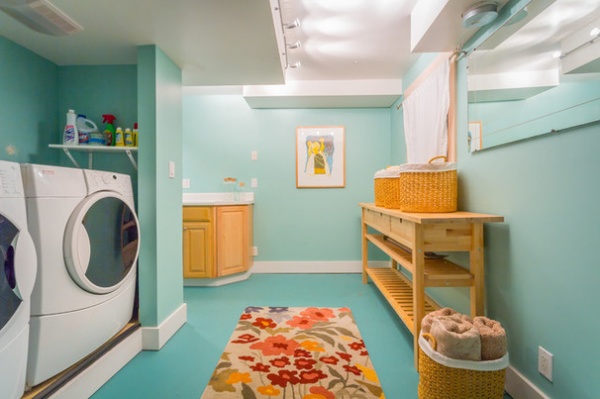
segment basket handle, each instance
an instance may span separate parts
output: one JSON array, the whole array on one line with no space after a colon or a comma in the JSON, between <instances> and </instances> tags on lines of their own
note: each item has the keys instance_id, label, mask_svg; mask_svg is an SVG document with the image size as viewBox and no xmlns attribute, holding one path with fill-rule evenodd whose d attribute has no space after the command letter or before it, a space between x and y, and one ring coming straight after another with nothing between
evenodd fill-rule
<instances>
[{"instance_id":1,"label":"basket handle","mask_svg":"<svg viewBox=\"0 0 600 399\"><path fill-rule=\"evenodd\" d=\"M429 333L421 333L422 337L428 341L434 351L436 350L437 344L437 343L434 336Z\"/></svg>"},{"instance_id":2,"label":"basket handle","mask_svg":"<svg viewBox=\"0 0 600 399\"><path fill-rule=\"evenodd\" d=\"M440 156L436 156L432 158L427 162L429 163L431 163L435 160L439 159L443 159L445 163L447 161L447 157L444 155L438 155Z\"/></svg>"}]
</instances>

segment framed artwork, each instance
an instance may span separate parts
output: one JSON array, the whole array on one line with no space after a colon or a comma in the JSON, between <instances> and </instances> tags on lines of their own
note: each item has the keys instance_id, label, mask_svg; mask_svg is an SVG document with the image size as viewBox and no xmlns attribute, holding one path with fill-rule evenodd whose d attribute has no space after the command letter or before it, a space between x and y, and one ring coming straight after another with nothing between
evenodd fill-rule
<instances>
[{"instance_id":1,"label":"framed artwork","mask_svg":"<svg viewBox=\"0 0 600 399\"><path fill-rule=\"evenodd\" d=\"M469 152L473 152L478 151L482 149L482 123L479 121L472 121L474 122L469 122L468 127L468 138Z\"/></svg>"},{"instance_id":2,"label":"framed artwork","mask_svg":"<svg viewBox=\"0 0 600 399\"><path fill-rule=\"evenodd\" d=\"M317 126L315 127L297 127L296 132L296 188L345 188L345 128L341 126Z\"/></svg>"}]
</instances>

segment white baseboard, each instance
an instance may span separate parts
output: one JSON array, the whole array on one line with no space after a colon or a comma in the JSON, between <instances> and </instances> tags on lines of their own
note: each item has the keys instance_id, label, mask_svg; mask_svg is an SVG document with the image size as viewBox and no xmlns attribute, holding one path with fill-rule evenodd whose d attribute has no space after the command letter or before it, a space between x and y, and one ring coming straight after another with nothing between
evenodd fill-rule
<instances>
[{"instance_id":1,"label":"white baseboard","mask_svg":"<svg viewBox=\"0 0 600 399\"><path fill-rule=\"evenodd\" d=\"M245 280L246 280L251 276L252 272L248 271L243 273L239 273L234 275L216 278L210 278L184 279L184 286L200 286L204 287L208 286L212 287L216 286L220 286Z\"/></svg>"},{"instance_id":2,"label":"white baseboard","mask_svg":"<svg viewBox=\"0 0 600 399\"><path fill-rule=\"evenodd\" d=\"M506 371L505 389L513 399L550 399L550 397L545 394L522 374L513 367L509 366Z\"/></svg>"},{"instance_id":3,"label":"white baseboard","mask_svg":"<svg viewBox=\"0 0 600 399\"><path fill-rule=\"evenodd\" d=\"M362 261L298 261L263 261L261 262L255 262L251 270L252 273L314 273L362 273ZM389 265L389 261L369 262L369 267L385 267Z\"/></svg>"},{"instance_id":4,"label":"white baseboard","mask_svg":"<svg viewBox=\"0 0 600 399\"><path fill-rule=\"evenodd\" d=\"M73 379L67 383L50 397L54 399L75 399L88 398L104 384L133 358L142 351L142 330L138 329L80 373Z\"/></svg>"},{"instance_id":5,"label":"white baseboard","mask_svg":"<svg viewBox=\"0 0 600 399\"><path fill-rule=\"evenodd\" d=\"M184 303L168 317L157 327L142 327L142 346L143 350L160 350L165 343L177 332L180 327L184 325L187 320L187 304Z\"/></svg>"}]
</instances>

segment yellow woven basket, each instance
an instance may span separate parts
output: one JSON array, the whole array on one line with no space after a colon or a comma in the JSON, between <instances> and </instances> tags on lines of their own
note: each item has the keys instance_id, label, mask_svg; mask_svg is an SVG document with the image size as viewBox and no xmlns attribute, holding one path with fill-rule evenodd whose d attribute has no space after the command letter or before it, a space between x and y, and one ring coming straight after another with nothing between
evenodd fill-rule
<instances>
[{"instance_id":1,"label":"yellow woven basket","mask_svg":"<svg viewBox=\"0 0 600 399\"><path fill-rule=\"evenodd\" d=\"M400 204L399 209L406 212L423 212L430 213L453 212L457 210L457 172L455 169L446 171L408 172L400 173L399 182L401 189L399 191L401 196L399 200ZM431 158L430 163L439 158L446 159L445 155Z\"/></svg>"},{"instance_id":2,"label":"yellow woven basket","mask_svg":"<svg viewBox=\"0 0 600 399\"><path fill-rule=\"evenodd\" d=\"M383 178L375 178L374 181L374 200L375 206L382 207L386 206L385 205L385 199L384 195L385 183Z\"/></svg>"},{"instance_id":3,"label":"yellow woven basket","mask_svg":"<svg viewBox=\"0 0 600 399\"><path fill-rule=\"evenodd\" d=\"M394 177L390 177L380 178L383 182L381 183L382 187L383 207L391 209L400 209L401 191L400 184L400 180L398 176Z\"/></svg>"},{"instance_id":4,"label":"yellow woven basket","mask_svg":"<svg viewBox=\"0 0 600 399\"><path fill-rule=\"evenodd\" d=\"M450 367L440 364L429 357L419 346L419 371L420 377L418 387L418 395L419 399L500 399L504 398L504 391L506 368L490 371L473 370L467 369ZM428 340L435 351L435 340L430 334L422 334L424 338Z\"/></svg>"}]
</instances>

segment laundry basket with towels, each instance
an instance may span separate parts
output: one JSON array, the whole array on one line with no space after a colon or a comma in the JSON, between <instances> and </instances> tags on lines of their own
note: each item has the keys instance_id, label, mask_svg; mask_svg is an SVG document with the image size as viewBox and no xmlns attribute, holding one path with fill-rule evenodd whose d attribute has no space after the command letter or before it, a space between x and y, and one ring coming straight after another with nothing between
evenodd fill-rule
<instances>
[{"instance_id":1,"label":"laundry basket with towels","mask_svg":"<svg viewBox=\"0 0 600 399\"><path fill-rule=\"evenodd\" d=\"M505 373L509 363L508 354L506 350L506 334L499 322L483 317L470 318L449 308L445 308L430 313L423 319L421 332L419 336L419 378L418 393L420 399L456 399L467 398L490 399L502 399L504 395Z\"/></svg>"}]
</instances>

